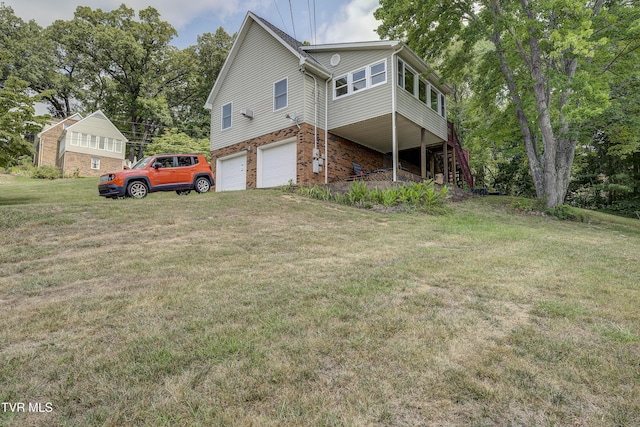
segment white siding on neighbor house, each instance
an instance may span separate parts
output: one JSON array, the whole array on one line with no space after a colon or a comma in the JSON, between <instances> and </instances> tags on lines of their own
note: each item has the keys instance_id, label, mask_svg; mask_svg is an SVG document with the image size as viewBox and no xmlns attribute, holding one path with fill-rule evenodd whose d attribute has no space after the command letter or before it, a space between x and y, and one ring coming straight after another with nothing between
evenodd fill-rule
<instances>
[{"instance_id":1,"label":"white siding on neighbor house","mask_svg":"<svg viewBox=\"0 0 640 427\"><path fill-rule=\"evenodd\" d=\"M82 153L96 156L123 159L125 158L125 151L126 139L112 123L98 112L87 117L80 121L68 127L63 135L64 139L61 143L61 155L63 151ZM112 141L119 141L120 151L115 150L116 142L111 142L111 149L92 148L91 143L87 143L87 137L107 138ZM100 147L99 143L95 146Z\"/></svg>"},{"instance_id":2,"label":"white siding on neighbor house","mask_svg":"<svg viewBox=\"0 0 640 427\"><path fill-rule=\"evenodd\" d=\"M245 38L241 41L241 45L234 47L237 51L222 85L211 105L211 149L216 150L294 125L292 121L285 118L286 113L297 114L300 123L310 120L305 113L304 76L298 69L299 59L255 22L251 21ZM274 112L274 83L286 78L288 82L288 107ZM222 105L233 102L232 125L229 129L221 130ZM254 115L252 119L245 117L239 112L244 109L251 109Z\"/></svg>"}]
</instances>

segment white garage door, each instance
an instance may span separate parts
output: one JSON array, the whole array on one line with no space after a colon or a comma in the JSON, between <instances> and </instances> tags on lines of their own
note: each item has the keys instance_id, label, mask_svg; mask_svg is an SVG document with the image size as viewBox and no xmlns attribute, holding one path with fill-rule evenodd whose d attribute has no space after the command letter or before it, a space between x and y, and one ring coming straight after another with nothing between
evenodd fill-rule
<instances>
[{"instance_id":1,"label":"white garage door","mask_svg":"<svg viewBox=\"0 0 640 427\"><path fill-rule=\"evenodd\" d=\"M218 159L216 163L216 171L217 178L216 187L216 191L221 191L242 190L246 189L246 153L242 153L241 155L236 155L229 157Z\"/></svg>"},{"instance_id":2,"label":"white garage door","mask_svg":"<svg viewBox=\"0 0 640 427\"><path fill-rule=\"evenodd\" d=\"M261 188L274 187L289 184L290 181L295 184L297 182L296 177L296 169L297 158L296 139L291 141L276 143L265 146L258 149L257 187Z\"/></svg>"}]
</instances>

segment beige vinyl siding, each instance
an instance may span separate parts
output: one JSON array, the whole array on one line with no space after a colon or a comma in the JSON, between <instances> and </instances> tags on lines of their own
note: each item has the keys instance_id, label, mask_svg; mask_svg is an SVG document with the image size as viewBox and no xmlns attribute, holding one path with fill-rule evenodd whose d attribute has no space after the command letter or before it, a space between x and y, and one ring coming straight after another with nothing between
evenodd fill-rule
<instances>
[{"instance_id":1,"label":"beige vinyl siding","mask_svg":"<svg viewBox=\"0 0 640 427\"><path fill-rule=\"evenodd\" d=\"M410 93L406 91L401 87L397 87L397 112L422 127L444 140L448 138L447 133L448 131L446 119Z\"/></svg>"},{"instance_id":2,"label":"beige vinyl siding","mask_svg":"<svg viewBox=\"0 0 640 427\"><path fill-rule=\"evenodd\" d=\"M238 47L237 53L216 96L212 101L211 149L216 150L290 126L294 125L292 121L284 117L288 113L297 113L300 123L310 119L305 112L304 76L298 70L298 58L256 23L251 21L246 36ZM274 113L274 84L284 78L288 79L287 97L289 106ZM222 105L233 103L231 127L222 131L221 126ZM239 112L244 109L253 110L253 119L246 118Z\"/></svg>"},{"instance_id":3,"label":"beige vinyl siding","mask_svg":"<svg viewBox=\"0 0 640 427\"><path fill-rule=\"evenodd\" d=\"M315 107L316 98L314 93L315 89L314 79L307 75L304 82L305 86L304 91L304 121L312 126L315 125L320 129L324 130L325 126L325 79L315 76L318 86L317 109L317 123L315 123L316 112Z\"/></svg>"},{"instance_id":4,"label":"beige vinyl siding","mask_svg":"<svg viewBox=\"0 0 640 427\"><path fill-rule=\"evenodd\" d=\"M334 79L361 69L376 63L386 60L386 83L334 99L334 85L333 80L330 81L329 90L329 128L335 128L391 113L391 66L389 50L373 49L375 50L346 50L338 52L340 60L337 66L330 66L331 57L337 52L330 52L314 53L314 57L325 66L333 75Z\"/></svg>"}]
</instances>

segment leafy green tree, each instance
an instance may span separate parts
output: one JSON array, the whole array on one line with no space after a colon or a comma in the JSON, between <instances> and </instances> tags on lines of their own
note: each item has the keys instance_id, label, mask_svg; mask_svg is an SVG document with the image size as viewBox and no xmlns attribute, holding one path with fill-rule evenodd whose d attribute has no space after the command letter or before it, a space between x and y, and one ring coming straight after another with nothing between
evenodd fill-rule
<instances>
[{"instance_id":1,"label":"leafy green tree","mask_svg":"<svg viewBox=\"0 0 640 427\"><path fill-rule=\"evenodd\" d=\"M131 145L130 156L141 155L144 146L149 143L162 127L173 124L172 110L179 105L170 95L184 84L184 77L192 73L189 64L177 48L168 44L177 33L170 24L161 20L157 10L150 7L139 11L137 18L134 11L123 4L119 8L109 12L82 6L77 8L74 19L66 24L69 36L62 40L65 50L77 56L84 70L93 77L87 83L87 93L85 97L85 108L104 110L116 124L121 126L131 141L138 143L136 153Z\"/></svg>"},{"instance_id":2,"label":"leafy green tree","mask_svg":"<svg viewBox=\"0 0 640 427\"><path fill-rule=\"evenodd\" d=\"M185 153L202 154L209 158L210 156L210 146L208 138L203 138L197 139L190 136L183 132L180 132L176 129L171 129L166 131L160 136L154 139L153 143L147 146L145 150L145 154L150 155L168 153Z\"/></svg>"},{"instance_id":3,"label":"leafy green tree","mask_svg":"<svg viewBox=\"0 0 640 427\"><path fill-rule=\"evenodd\" d=\"M617 61L624 54L600 31L605 25L616 26L616 32L628 33L629 28L617 25L620 16L637 16L639 5L621 0L604 1L558 0L510 0L451 1L429 0L417 2L409 0L381 0L381 6L374 15L383 22L378 29L380 35L403 39L418 53L431 61L442 60L443 76L454 75L470 63L476 64L484 72L476 74L473 84L476 95L502 113L509 112L523 143L538 198L544 200L549 208L564 202L569 183L576 145L583 127L602 114L609 105L607 77L599 66L601 60Z\"/></svg>"},{"instance_id":4,"label":"leafy green tree","mask_svg":"<svg viewBox=\"0 0 640 427\"><path fill-rule=\"evenodd\" d=\"M28 92L28 83L11 75L0 89L0 166L5 168L21 156L32 154L34 146L25 138L29 135L34 135L40 131L46 120L45 116L35 117L34 102L39 101L39 96L31 97Z\"/></svg>"},{"instance_id":5,"label":"leafy green tree","mask_svg":"<svg viewBox=\"0 0 640 427\"><path fill-rule=\"evenodd\" d=\"M33 20L26 22L15 15L12 8L0 3L0 81L4 81L10 76L14 76L30 83L40 78L42 69L46 66L46 45L43 49L41 35L42 29Z\"/></svg>"},{"instance_id":6,"label":"leafy green tree","mask_svg":"<svg viewBox=\"0 0 640 427\"><path fill-rule=\"evenodd\" d=\"M173 95L176 99L180 99L175 122L179 127L195 137L201 137L209 134L210 128L210 112L203 107L225 61L234 39L221 26L214 34L205 33L197 37L197 44L181 51L193 72L186 80L181 90L176 91Z\"/></svg>"}]
</instances>

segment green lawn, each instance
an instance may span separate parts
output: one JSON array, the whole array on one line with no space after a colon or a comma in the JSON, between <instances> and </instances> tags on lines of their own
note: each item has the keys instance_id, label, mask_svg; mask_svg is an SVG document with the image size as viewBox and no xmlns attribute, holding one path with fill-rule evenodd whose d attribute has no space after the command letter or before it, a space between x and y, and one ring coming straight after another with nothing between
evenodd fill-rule
<instances>
[{"instance_id":1,"label":"green lawn","mask_svg":"<svg viewBox=\"0 0 640 427\"><path fill-rule=\"evenodd\" d=\"M636 426L640 416L640 221L593 213L591 223L575 223L515 212L508 197L475 198L453 204L450 214L437 216L373 212L314 200L290 193L262 190L182 196L173 193L153 194L142 200L105 200L98 197L95 178L41 181L0 174L0 402L13 404L0 407L0 426L145 426L280 425L358 426L475 425ZM10 411L24 402L26 411Z\"/></svg>"}]
</instances>

